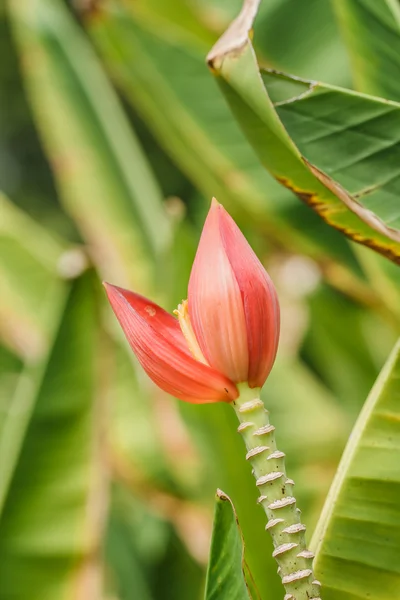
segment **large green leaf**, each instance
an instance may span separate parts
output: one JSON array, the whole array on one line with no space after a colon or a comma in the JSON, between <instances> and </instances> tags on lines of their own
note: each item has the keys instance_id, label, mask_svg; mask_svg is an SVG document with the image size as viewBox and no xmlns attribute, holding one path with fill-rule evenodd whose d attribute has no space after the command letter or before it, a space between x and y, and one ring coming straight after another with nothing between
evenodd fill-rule
<instances>
[{"instance_id":1,"label":"large green leaf","mask_svg":"<svg viewBox=\"0 0 400 600\"><path fill-rule=\"evenodd\" d=\"M207 577L205 596L205 600L249 600L250 597L244 573L244 551L242 538L234 507L229 497L218 489L216 499L214 523Z\"/></svg>"},{"instance_id":2,"label":"large green leaf","mask_svg":"<svg viewBox=\"0 0 400 600\"><path fill-rule=\"evenodd\" d=\"M308 85L297 83L296 92L280 100L281 110L290 110L287 105L297 105L303 141L318 146L318 155L312 153L317 166L307 161L296 144L297 140L290 136L264 85L249 37L249 33L258 3L251 0L244 4L243 11L209 53L208 59L235 116L265 167L285 186L292 190L327 222L356 241L371 247L396 262L400 262L400 212L387 193L398 179L397 159L400 124L398 117L400 105L358 95L354 93L314 82ZM330 155L330 167L335 178L317 167L332 146L334 150ZM307 110L304 116L301 111L303 101L313 103L312 116ZM336 144L325 140L331 135L338 137ZM369 135L363 135L362 125L366 127ZM383 184L385 188L375 205ZM370 206L376 211L371 213Z\"/></svg>"},{"instance_id":3,"label":"large green leaf","mask_svg":"<svg viewBox=\"0 0 400 600\"><path fill-rule=\"evenodd\" d=\"M163 211L161 193L131 128L94 52L62 0L8 0L9 11L20 53L28 93L39 129L56 178L61 197L78 226L102 272L103 277L110 277L124 284L148 285L151 260L161 255L169 238L169 224Z\"/></svg>"},{"instance_id":4,"label":"large green leaf","mask_svg":"<svg viewBox=\"0 0 400 600\"><path fill-rule=\"evenodd\" d=\"M51 351L47 359L36 367L28 367L22 375L14 397L9 403L1 431L0 448L0 596L1 600L39 598L44 600L97 599L99 595L99 581L96 560L104 502L104 474L100 468L99 437L101 425L100 407L97 403L97 378L96 367L99 342L97 322L97 286L92 273L87 273L74 283L61 316Z\"/></svg>"},{"instance_id":5,"label":"large green leaf","mask_svg":"<svg viewBox=\"0 0 400 600\"><path fill-rule=\"evenodd\" d=\"M330 600L345 598L349 600L389 600L399 596L400 582L400 357L400 341L394 349L371 392L352 433L345 451L314 536L312 545L316 549L315 570L323 585L323 598Z\"/></svg>"},{"instance_id":6,"label":"large green leaf","mask_svg":"<svg viewBox=\"0 0 400 600\"><path fill-rule=\"evenodd\" d=\"M395 100L400 100L400 87L398 74L400 67L400 8L397 0L333 0L344 36L350 52L354 83L357 90Z\"/></svg>"}]
</instances>

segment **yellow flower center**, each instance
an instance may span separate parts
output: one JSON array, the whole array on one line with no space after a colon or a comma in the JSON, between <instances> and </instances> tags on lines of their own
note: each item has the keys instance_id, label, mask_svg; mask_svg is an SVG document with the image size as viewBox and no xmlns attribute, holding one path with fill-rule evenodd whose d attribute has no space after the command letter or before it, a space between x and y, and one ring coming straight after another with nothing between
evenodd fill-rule
<instances>
[{"instance_id":1,"label":"yellow flower center","mask_svg":"<svg viewBox=\"0 0 400 600\"><path fill-rule=\"evenodd\" d=\"M188 300L183 300L181 304L178 305L178 308L173 311L178 317L180 326L183 334L188 345L190 351L195 359L200 362L204 364L209 365L203 354L201 350L192 327L189 315L188 308Z\"/></svg>"}]
</instances>

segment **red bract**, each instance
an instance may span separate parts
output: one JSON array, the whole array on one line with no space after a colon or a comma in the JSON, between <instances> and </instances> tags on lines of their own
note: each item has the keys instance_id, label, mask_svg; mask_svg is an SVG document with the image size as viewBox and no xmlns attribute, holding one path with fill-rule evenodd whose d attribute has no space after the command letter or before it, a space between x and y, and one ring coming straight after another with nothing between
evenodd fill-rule
<instances>
[{"instance_id":1,"label":"red bract","mask_svg":"<svg viewBox=\"0 0 400 600\"><path fill-rule=\"evenodd\" d=\"M157 385L165 391L183 400L195 403L206 402L231 401L238 396L236 387L228 378L209 366L198 361L192 357L180 328L178 320L157 305L137 294L109 284L104 284L112 307L130 344L138 359L149 376Z\"/></svg>"},{"instance_id":2,"label":"red bract","mask_svg":"<svg viewBox=\"0 0 400 600\"><path fill-rule=\"evenodd\" d=\"M233 401L238 395L236 383L247 382L250 387L262 387L272 367L276 354L279 336L279 306L274 286L269 277L237 226L221 205L214 200L204 226L189 282L188 300L178 308L179 321L155 304L139 295L105 283L109 300L131 346L146 372L159 387L180 399L195 403L204 402Z\"/></svg>"}]
</instances>

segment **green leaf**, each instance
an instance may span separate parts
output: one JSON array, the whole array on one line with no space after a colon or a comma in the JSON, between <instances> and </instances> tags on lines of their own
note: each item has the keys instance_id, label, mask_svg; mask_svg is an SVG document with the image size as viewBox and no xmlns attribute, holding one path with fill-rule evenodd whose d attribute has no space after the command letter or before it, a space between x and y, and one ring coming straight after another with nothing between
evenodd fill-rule
<instances>
[{"instance_id":1,"label":"green leaf","mask_svg":"<svg viewBox=\"0 0 400 600\"><path fill-rule=\"evenodd\" d=\"M388 600L397 596L400 588L400 358L400 342L398 342L371 391L352 433L343 456L311 545L316 549L315 570L323 585L323 598L330 600L341 598L363 600Z\"/></svg>"},{"instance_id":2,"label":"green leaf","mask_svg":"<svg viewBox=\"0 0 400 600\"><path fill-rule=\"evenodd\" d=\"M8 347L25 359L37 359L47 348L50 332L49 312L54 298L62 284L63 267L71 266L78 260L78 272L82 266L83 255L77 250L73 250L67 243L53 235L10 202L5 196L0 193L0 286L1 290L0 305L0 337ZM64 268L64 276L68 273Z\"/></svg>"},{"instance_id":3,"label":"green leaf","mask_svg":"<svg viewBox=\"0 0 400 600\"><path fill-rule=\"evenodd\" d=\"M105 501L104 478L100 465L99 436L101 419L97 402L96 359L98 350L97 303L97 286L92 273L87 273L74 283L61 316L53 346L47 359L36 367L27 367L21 378L15 395L10 404L1 430L0 449L0 600L40 597L44 600L62 600L90 598L97 599L99 582L95 557L101 532L102 510Z\"/></svg>"},{"instance_id":4,"label":"green leaf","mask_svg":"<svg viewBox=\"0 0 400 600\"><path fill-rule=\"evenodd\" d=\"M206 585L205 600L249 600L250 596L248 591L244 574L244 552L243 541L233 504L229 497L218 489L216 499L214 523Z\"/></svg>"},{"instance_id":5,"label":"green leaf","mask_svg":"<svg viewBox=\"0 0 400 600\"><path fill-rule=\"evenodd\" d=\"M394 100L400 100L400 86L398 74L400 67L400 7L397 0L334 0L334 4L342 31L350 53L354 83L356 88L360 91Z\"/></svg>"},{"instance_id":6,"label":"green leaf","mask_svg":"<svg viewBox=\"0 0 400 600\"><path fill-rule=\"evenodd\" d=\"M308 161L296 144L297 140L290 136L264 85L251 43L248 37L257 3L250 1L245 3L241 17L235 20L208 55L209 63L215 74L235 116L263 164L278 181L293 191L328 223L354 240L370 247L396 262L400 262L400 212L390 196L391 186L397 186L398 141L400 130L400 105L373 98L364 97L331 86L314 83L305 84L292 79L292 87L297 85L297 95L292 93L280 101L281 109L290 112L293 102L295 115L297 104L302 140L319 148L312 156L319 161L324 154L330 154L330 168L336 178L338 172L339 181ZM325 138L332 135L337 138L336 144ZM301 110L312 105L312 116L306 108L304 116ZM362 134L362 125L368 128L368 136ZM381 199L376 200L384 185ZM378 212L371 212L370 207ZM330 153L331 146L335 149Z\"/></svg>"},{"instance_id":7,"label":"green leaf","mask_svg":"<svg viewBox=\"0 0 400 600\"><path fill-rule=\"evenodd\" d=\"M152 260L161 255L169 239L169 223L163 211L161 193L133 132L91 46L61 0L9 0L8 5L24 72L26 86L36 122L43 139L48 157L51 162L62 200L76 222L105 278L110 277L124 284L148 285Z\"/></svg>"},{"instance_id":8,"label":"green leaf","mask_svg":"<svg viewBox=\"0 0 400 600\"><path fill-rule=\"evenodd\" d=\"M400 153L400 104L394 103L316 82L302 81L280 74L266 72L262 75L267 91L286 130L303 156L349 192L365 210L375 214L388 228L398 232L400 228L400 208L398 204L400 181L396 168L398 157Z\"/></svg>"}]
</instances>

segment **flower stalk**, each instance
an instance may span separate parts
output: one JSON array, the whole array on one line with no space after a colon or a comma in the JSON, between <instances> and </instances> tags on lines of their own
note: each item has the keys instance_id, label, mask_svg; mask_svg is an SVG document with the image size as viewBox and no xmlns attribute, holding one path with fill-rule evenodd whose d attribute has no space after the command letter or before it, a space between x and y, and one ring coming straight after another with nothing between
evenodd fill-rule
<instances>
[{"instance_id":1,"label":"flower stalk","mask_svg":"<svg viewBox=\"0 0 400 600\"><path fill-rule=\"evenodd\" d=\"M239 396L232 404L240 422L238 429L244 440L247 451L246 459L251 463L258 490L260 494L258 502L263 507L268 519L266 529L271 535L274 546L273 556L279 565L278 571L286 592L285 600L320 600L320 582L315 579L312 567L314 555L307 548L305 538L306 527L301 522L300 511L296 506L296 500L294 496L294 482L286 476L285 454L277 448L275 437L275 427L269 423L269 414L260 398L260 388L251 388L246 384L238 384Z\"/></svg>"},{"instance_id":2,"label":"flower stalk","mask_svg":"<svg viewBox=\"0 0 400 600\"><path fill-rule=\"evenodd\" d=\"M274 428L269 422L268 414L260 397L260 392L273 366L278 346L280 325L280 312L278 298L272 281L235 223L222 206L214 199L211 205L200 239L188 286L188 300L184 300L175 312L178 320L150 300L136 293L105 283L111 305L132 348L147 374L161 389L184 401L193 403L224 402L232 404L240 421L239 429L247 448L247 459L252 464L257 486L260 492L259 502L263 507L268 518L266 528L272 536L274 547L273 555L279 565L279 572L286 591L285 600L320 600L320 584L314 577L312 569L313 555L306 547L305 532L293 493L294 482L286 476L284 453L277 449Z\"/></svg>"}]
</instances>

